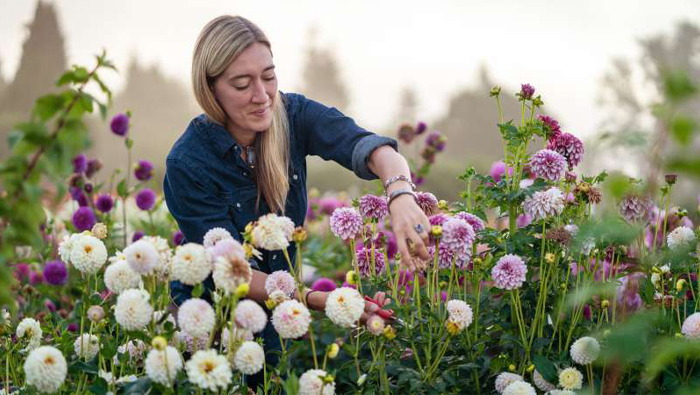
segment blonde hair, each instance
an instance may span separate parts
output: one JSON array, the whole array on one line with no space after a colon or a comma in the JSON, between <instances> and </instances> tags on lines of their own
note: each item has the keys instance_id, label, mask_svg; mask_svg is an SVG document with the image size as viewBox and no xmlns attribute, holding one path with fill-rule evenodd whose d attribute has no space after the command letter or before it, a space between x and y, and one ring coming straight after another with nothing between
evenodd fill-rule
<instances>
[{"instance_id":1,"label":"blonde hair","mask_svg":"<svg viewBox=\"0 0 700 395\"><path fill-rule=\"evenodd\" d=\"M214 81L219 77L241 52L256 42L264 44L271 50L271 44L260 28L245 18L238 16L220 16L209 22L200 33L195 46L192 67L192 80L195 97L205 113L212 121L223 126L226 122L227 115L214 96L213 89ZM261 196L266 200L271 212L284 214L286 198L289 188L288 174L289 156L289 127L285 108L279 90L273 99L272 112L272 123L268 130L257 135L254 142L254 149L256 157L256 165L252 172L259 188L256 203L257 212Z\"/></svg>"}]
</instances>

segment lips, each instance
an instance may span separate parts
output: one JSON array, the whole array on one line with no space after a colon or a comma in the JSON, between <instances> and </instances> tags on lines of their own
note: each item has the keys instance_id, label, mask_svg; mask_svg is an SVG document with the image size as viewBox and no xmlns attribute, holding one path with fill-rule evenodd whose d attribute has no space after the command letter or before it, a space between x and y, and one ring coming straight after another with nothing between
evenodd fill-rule
<instances>
[{"instance_id":1,"label":"lips","mask_svg":"<svg viewBox=\"0 0 700 395\"><path fill-rule=\"evenodd\" d=\"M269 109L269 107L268 107L252 112L251 113L252 115L261 116L265 115Z\"/></svg>"}]
</instances>

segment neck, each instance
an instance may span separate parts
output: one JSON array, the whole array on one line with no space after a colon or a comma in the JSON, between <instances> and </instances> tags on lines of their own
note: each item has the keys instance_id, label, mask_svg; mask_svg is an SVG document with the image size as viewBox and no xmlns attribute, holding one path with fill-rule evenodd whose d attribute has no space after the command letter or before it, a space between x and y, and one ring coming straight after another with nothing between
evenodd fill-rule
<instances>
[{"instance_id":1,"label":"neck","mask_svg":"<svg viewBox=\"0 0 700 395\"><path fill-rule=\"evenodd\" d=\"M256 132L250 131L243 131L239 130L234 127L230 123L226 123L226 128L230 134L236 141L240 146L245 147L251 146L255 140Z\"/></svg>"}]
</instances>

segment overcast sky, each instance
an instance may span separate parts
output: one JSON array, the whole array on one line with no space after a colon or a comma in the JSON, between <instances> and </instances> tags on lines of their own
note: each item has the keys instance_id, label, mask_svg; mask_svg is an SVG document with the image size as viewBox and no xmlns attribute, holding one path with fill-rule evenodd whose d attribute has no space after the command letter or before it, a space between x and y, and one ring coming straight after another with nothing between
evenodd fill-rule
<instances>
[{"instance_id":1,"label":"overcast sky","mask_svg":"<svg viewBox=\"0 0 700 395\"><path fill-rule=\"evenodd\" d=\"M672 33L676 21L683 19L700 22L700 2L696 0L577 0L408 1L402 0L307 1L260 1L248 0L226 1L65 0L56 2L59 20L66 40L66 48L70 63L92 64L92 56L104 47L118 66L124 69L133 54L146 64L158 64L165 74L181 80L188 88L192 49L199 31L208 21L221 14L240 14L258 24L272 41L281 91L292 91L299 86L309 26L316 26L320 34L319 44L333 46L342 68L342 74L351 92L351 115L367 128L381 128L396 112L399 92L404 85L414 86L420 97L420 117L429 121L443 115L450 96L464 87L476 85L479 67L487 64L494 79L512 90L525 82L533 84L551 110L557 114L566 130L586 137L597 130L602 114L596 103L600 90L600 80L614 56L639 57L637 39L661 33ZM0 0L0 51L1 71L6 80L12 77L18 65L22 43L26 37L25 25L32 19L36 3L32 0ZM123 82L124 74L105 79L117 90Z\"/></svg>"}]
</instances>

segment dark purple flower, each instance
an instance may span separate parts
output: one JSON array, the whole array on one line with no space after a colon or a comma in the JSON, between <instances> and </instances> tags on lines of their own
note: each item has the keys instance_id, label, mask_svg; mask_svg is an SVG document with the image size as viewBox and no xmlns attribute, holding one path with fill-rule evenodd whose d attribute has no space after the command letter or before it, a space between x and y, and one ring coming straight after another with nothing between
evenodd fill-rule
<instances>
[{"instance_id":1,"label":"dark purple flower","mask_svg":"<svg viewBox=\"0 0 700 395\"><path fill-rule=\"evenodd\" d=\"M320 278L314 282L311 289L317 291L330 292L336 289L337 287L336 283L332 280L327 278Z\"/></svg>"},{"instance_id":2,"label":"dark purple flower","mask_svg":"<svg viewBox=\"0 0 700 395\"><path fill-rule=\"evenodd\" d=\"M32 285L38 285L42 283L43 283L43 276L41 272L39 272L31 271L29 275L29 283Z\"/></svg>"},{"instance_id":3,"label":"dark purple flower","mask_svg":"<svg viewBox=\"0 0 700 395\"><path fill-rule=\"evenodd\" d=\"M104 213L106 213L110 211L113 207L114 203L112 197L108 194L100 194L97 199L95 205L97 209L98 210Z\"/></svg>"},{"instance_id":4,"label":"dark purple flower","mask_svg":"<svg viewBox=\"0 0 700 395\"><path fill-rule=\"evenodd\" d=\"M145 234L143 231L139 230L135 232L134 233L132 237L132 242L135 242L141 239Z\"/></svg>"},{"instance_id":5,"label":"dark purple flower","mask_svg":"<svg viewBox=\"0 0 700 395\"><path fill-rule=\"evenodd\" d=\"M74 173L82 173L86 171L87 169L87 159L86 155L82 154L80 154L75 157L74 157L72 161L74 170L73 169Z\"/></svg>"},{"instance_id":6,"label":"dark purple flower","mask_svg":"<svg viewBox=\"0 0 700 395\"><path fill-rule=\"evenodd\" d=\"M549 116L543 115L538 115L538 119L542 122L545 129L547 133L547 138L550 138L561 132L560 126L557 120Z\"/></svg>"},{"instance_id":7,"label":"dark purple flower","mask_svg":"<svg viewBox=\"0 0 700 395\"><path fill-rule=\"evenodd\" d=\"M102 162L97 159L90 159L87 164L87 169L85 173L85 175L89 178L90 178L98 171L102 168Z\"/></svg>"},{"instance_id":8,"label":"dark purple flower","mask_svg":"<svg viewBox=\"0 0 700 395\"><path fill-rule=\"evenodd\" d=\"M535 90L535 89L532 85L528 84L521 84L521 90L519 94L520 98L528 100L531 99L534 94Z\"/></svg>"},{"instance_id":9,"label":"dark purple flower","mask_svg":"<svg viewBox=\"0 0 700 395\"><path fill-rule=\"evenodd\" d=\"M110 126L113 133L119 136L124 136L127 134L129 127L129 117L125 114L121 113L114 116L111 121Z\"/></svg>"},{"instance_id":10,"label":"dark purple flower","mask_svg":"<svg viewBox=\"0 0 700 395\"><path fill-rule=\"evenodd\" d=\"M347 206L343 202L334 197L325 197L320 199L319 204L319 208L321 212L326 215L330 215L338 208Z\"/></svg>"},{"instance_id":11,"label":"dark purple flower","mask_svg":"<svg viewBox=\"0 0 700 395\"><path fill-rule=\"evenodd\" d=\"M70 323L67 328L67 330L71 332L75 332L78 331L79 328L77 323Z\"/></svg>"},{"instance_id":12,"label":"dark purple flower","mask_svg":"<svg viewBox=\"0 0 700 395\"><path fill-rule=\"evenodd\" d=\"M184 239L184 237L183 233L179 230L178 230L173 233L172 238L173 244L176 246L181 245Z\"/></svg>"},{"instance_id":13,"label":"dark purple flower","mask_svg":"<svg viewBox=\"0 0 700 395\"><path fill-rule=\"evenodd\" d=\"M154 191L148 188L145 188L138 192L135 198L137 206L142 210L147 211L153 208L156 199L156 195Z\"/></svg>"},{"instance_id":14,"label":"dark purple flower","mask_svg":"<svg viewBox=\"0 0 700 395\"><path fill-rule=\"evenodd\" d=\"M415 129L416 136L421 134L427 130L427 126L425 122L419 121Z\"/></svg>"},{"instance_id":15,"label":"dark purple flower","mask_svg":"<svg viewBox=\"0 0 700 395\"><path fill-rule=\"evenodd\" d=\"M45 299L44 301L44 305L46 309L53 313L56 311L56 306L54 302L49 299Z\"/></svg>"},{"instance_id":16,"label":"dark purple flower","mask_svg":"<svg viewBox=\"0 0 700 395\"><path fill-rule=\"evenodd\" d=\"M548 140L547 149L555 151L564 156L568 164L570 170L580 162L584 153L584 147L582 142L575 136L569 133L559 133Z\"/></svg>"},{"instance_id":17,"label":"dark purple flower","mask_svg":"<svg viewBox=\"0 0 700 395\"><path fill-rule=\"evenodd\" d=\"M96 221L95 215L93 211L90 207L79 207L74 213L72 217L72 222L75 227L80 231L91 230L94 225L95 225Z\"/></svg>"},{"instance_id":18,"label":"dark purple flower","mask_svg":"<svg viewBox=\"0 0 700 395\"><path fill-rule=\"evenodd\" d=\"M47 283L56 286L61 285L65 283L68 277L68 272L65 263L60 260L57 260L46 263L43 270L43 275Z\"/></svg>"},{"instance_id":19,"label":"dark purple flower","mask_svg":"<svg viewBox=\"0 0 700 395\"><path fill-rule=\"evenodd\" d=\"M429 147L433 147L436 151L440 152L444 150L447 138L439 131L435 131L430 133L426 139L426 143Z\"/></svg>"},{"instance_id":20,"label":"dark purple flower","mask_svg":"<svg viewBox=\"0 0 700 395\"><path fill-rule=\"evenodd\" d=\"M442 226L450 217L447 215L442 213L438 213L429 217L429 221L432 227L433 226L437 225Z\"/></svg>"},{"instance_id":21,"label":"dark purple flower","mask_svg":"<svg viewBox=\"0 0 700 395\"><path fill-rule=\"evenodd\" d=\"M74 187L68 188L72 198L72 199L76 201L80 207L84 207L88 206L88 201L87 197L81 188Z\"/></svg>"},{"instance_id":22,"label":"dark purple flower","mask_svg":"<svg viewBox=\"0 0 700 395\"><path fill-rule=\"evenodd\" d=\"M28 279L30 272L30 268L28 264L24 263L20 263L15 265L14 266L13 276L19 281L23 281L22 280Z\"/></svg>"},{"instance_id":23,"label":"dark purple flower","mask_svg":"<svg viewBox=\"0 0 700 395\"><path fill-rule=\"evenodd\" d=\"M146 160L142 160L138 162L138 165L134 171L135 176L138 180L142 181L146 181L152 178L153 174L153 164Z\"/></svg>"}]
</instances>

